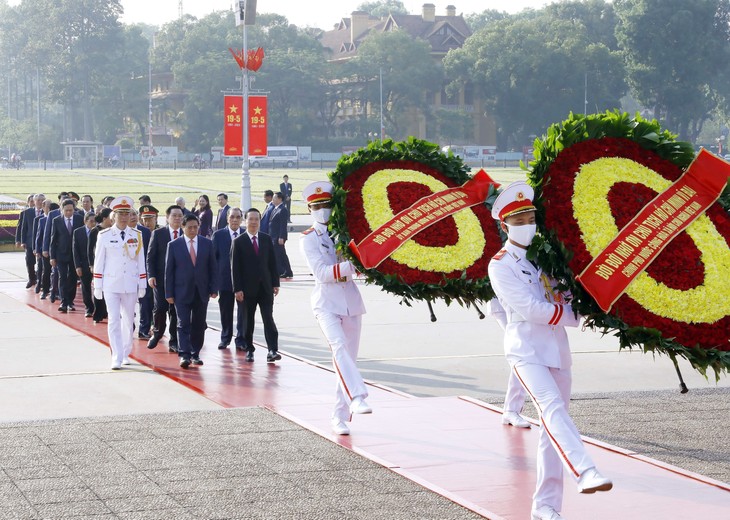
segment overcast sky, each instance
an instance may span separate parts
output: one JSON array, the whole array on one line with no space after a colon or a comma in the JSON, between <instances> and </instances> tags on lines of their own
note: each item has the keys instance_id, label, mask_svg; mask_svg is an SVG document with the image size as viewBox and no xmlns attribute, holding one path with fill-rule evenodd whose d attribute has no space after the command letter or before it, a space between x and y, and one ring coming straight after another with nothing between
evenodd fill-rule
<instances>
[{"instance_id":1,"label":"overcast sky","mask_svg":"<svg viewBox=\"0 0 730 520\"><path fill-rule=\"evenodd\" d=\"M257 0L257 13L272 12L286 16L290 22L300 26L312 26L329 29L343 17L349 16L363 0ZM456 7L457 14L468 14L493 9L515 13L529 7L538 9L553 1L547 0L403 0L404 4L411 14L421 13L423 3L433 3L436 7L436 15L444 15L446 6L451 4ZM121 0L125 13L122 19L125 23L143 22L155 25L160 25L177 18L180 0ZM231 10L232 0L183 0L183 12L200 18L215 10Z\"/></svg>"}]
</instances>

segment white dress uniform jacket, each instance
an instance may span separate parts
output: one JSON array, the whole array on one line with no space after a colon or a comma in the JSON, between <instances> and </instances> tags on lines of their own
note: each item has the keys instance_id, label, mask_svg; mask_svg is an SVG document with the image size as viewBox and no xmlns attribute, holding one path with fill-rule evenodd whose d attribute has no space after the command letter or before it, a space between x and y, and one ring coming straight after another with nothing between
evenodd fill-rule
<instances>
[{"instance_id":1,"label":"white dress uniform jacket","mask_svg":"<svg viewBox=\"0 0 730 520\"><path fill-rule=\"evenodd\" d=\"M100 232L96 243L94 269L94 289L101 289L106 293L136 293L140 290L146 290L147 280L144 251L141 232L136 229L128 227L124 230L125 238L121 237L121 231L116 225Z\"/></svg>"},{"instance_id":2,"label":"white dress uniform jacket","mask_svg":"<svg viewBox=\"0 0 730 520\"><path fill-rule=\"evenodd\" d=\"M554 290L555 281L545 275L541 270L526 259L526 251L508 242L505 246L490 262L488 271L491 283L506 314L505 339L505 353L509 363L513 365L519 361L556 368L570 368L571 358L568 341L564 326L577 326L579 322L570 305L565 303L561 295Z\"/></svg>"},{"instance_id":3,"label":"white dress uniform jacket","mask_svg":"<svg viewBox=\"0 0 730 520\"><path fill-rule=\"evenodd\" d=\"M300 242L301 249L309 267L315 279L315 287L311 295L311 303L315 316L321 312L327 312L343 316L361 315L366 313L365 307L359 291L352 278L356 273L354 266L348 261L343 261L338 257L334 245L327 232L327 225L319 223L314 223L313 227L303 233Z\"/></svg>"}]
</instances>

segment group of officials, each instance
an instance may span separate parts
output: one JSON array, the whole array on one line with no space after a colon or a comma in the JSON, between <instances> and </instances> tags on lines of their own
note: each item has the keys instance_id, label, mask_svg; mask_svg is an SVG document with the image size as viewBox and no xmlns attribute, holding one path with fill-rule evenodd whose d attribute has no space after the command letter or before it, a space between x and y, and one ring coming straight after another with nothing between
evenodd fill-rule
<instances>
[{"instance_id":1,"label":"group of officials","mask_svg":"<svg viewBox=\"0 0 730 520\"><path fill-rule=\"evenodd\" d=\"M115 224L99 231L93 261L94 297L107 303L113 369L126 362L131 348L135 301L145 296L148 286L154 289L154 329L147 348L156 348L170 317L170 349L178 351L181 367L200 364L208 299L219 295L222 327L219 349L225 349L235 339L236 348L247 351L246 361L253 361L253 319L257 306L261 311L268 350L267 362L278 360L278 333L273 318L273 301L279 290L279 278L286 275L277 256L277 244L272 230L280 210L288 219L283 193L267 192L264 214L253 208L244 213L238 208L225 207L221 198L217 229L210 240L198 234L200 222L195 214L184 215L181 206L173 205L166 210L167 225L153 231L147 254L141 230L129 227L132 199L120 196L111 202ZM613 483L598 472L568 412L571 387L571 358L565 327L580 323L569 302L570 295L559 293L556 282L526 255L536 232L533 188L520 181L505 188L493 204L492 214L508 237L504 247L489 263L489 276L497 297L490 303L490 310L504 328L505 352L511 371L503 423L525 428L531 425L519 415L527 393L532 398L540 419L536 484L531 513L532 520L561 520L564 467L576 480L581 494L611 490ZM338 435L348 435L352 413L372 413L367 401L367 389L356 365L364 303L352 278L358 273L352 263L340 257L328 232L333 188L329 182L315 182L306 187L302 194L314 222L302 235L299 246L316 283L310 299L313 311L331 349L338 383L331 427ZM38 195L29 200L29 207L21 216L18 235L26 249L30 288L38 280L28 248L51 258L51 266L58 270L61 311L73 310L75 293L74 244L77 231L81 239L91 228L69 197L55 210ZM50 256L26 235L26 222L33 221L33 231L43 226L42 219L48 219ZM237 308L234 332L234 304Z\"/></svg>"}]
</instances>

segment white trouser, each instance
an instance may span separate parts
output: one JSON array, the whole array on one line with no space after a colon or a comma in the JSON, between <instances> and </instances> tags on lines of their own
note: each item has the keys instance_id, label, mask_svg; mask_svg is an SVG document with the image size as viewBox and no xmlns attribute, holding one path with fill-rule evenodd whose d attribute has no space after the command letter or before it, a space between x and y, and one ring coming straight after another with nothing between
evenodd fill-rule
<instances>
[{"instance_id":1,"label":"white trouser","mask_svg":"<svg viewBox=\"0 0 730 520\"><path fill-rule=\"evenodd\" d=\"M332 313L320 312L315 316L332 351L334 367L337 377L336 401L332 417L342 421L350 421L351 417L349 409L349 405L353 398L358 396L364 398L368 395L366 386L356 364L359 347L361 327L361 315L353 316L342 316Z\"/></svg>"},{"instance_id":2,"label":"white trouser","mask_svg":"<svg viewBox=\"0 0 730 520\"><path fill-rule=\"evenodd\" d=\"M504 407L504 412L512 412L520 414L522 412L525 402L526 392L513 370L510 371L505 398Z\"/></svg>"},{"instance_id":3,"label":"white trouser","mask_svg":"<svg viewBox=\"0 0 730 520\"><path fill-rule=\"evenodd\" d=\"M562 464L576 480L584 471L595 466L587 452L576 427L568 413L568 406L571 388L571 369L560 369L518 362L512 369L534 402L540 417L541 425L538 444L537 461L537 476L536 489L533 498L533 507L538 508L546 504L558 511L562 510L563 481Z\"/></svg>"},{"instance_id":4,"label":"white trouser","mask_svg":"<svg viewBox=\"0 0 730 520\"><path fill-rule=\"evenodd\" d=\"M137 301L137 293L110 293L104 292L104 296L108 312L108 333L112 357L112 366L120 366L129 355L132 349L132 343L135 305Z\"/></svg>"}]
</instances>

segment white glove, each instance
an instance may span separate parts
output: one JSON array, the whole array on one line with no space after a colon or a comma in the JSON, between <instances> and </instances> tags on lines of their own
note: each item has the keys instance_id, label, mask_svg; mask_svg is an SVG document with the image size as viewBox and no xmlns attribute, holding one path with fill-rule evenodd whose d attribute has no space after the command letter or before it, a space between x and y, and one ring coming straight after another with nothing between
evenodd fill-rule
<instances>
[{"instance_id":1,"label":"white glove","mask_svg":"<svg viewBox=\"0 0 730 520\"><path fill-rule=\"evenodd\" d=\"M146 294L146 289L144 289L140 288L139 290L138 288L138 297L139 299L143 298Z\"/></svg>"},{"instance_id":2,"label":"white glove","mask_svg":"<svg viewBox=\"0 0 730 520\"><path fill-rule=\"evenodd\" d=\"M94 297L98 300L99 300L103 299L103 293L102 289L98 288L95 288L94 291Z\"/></svg>"}]
</instances>

